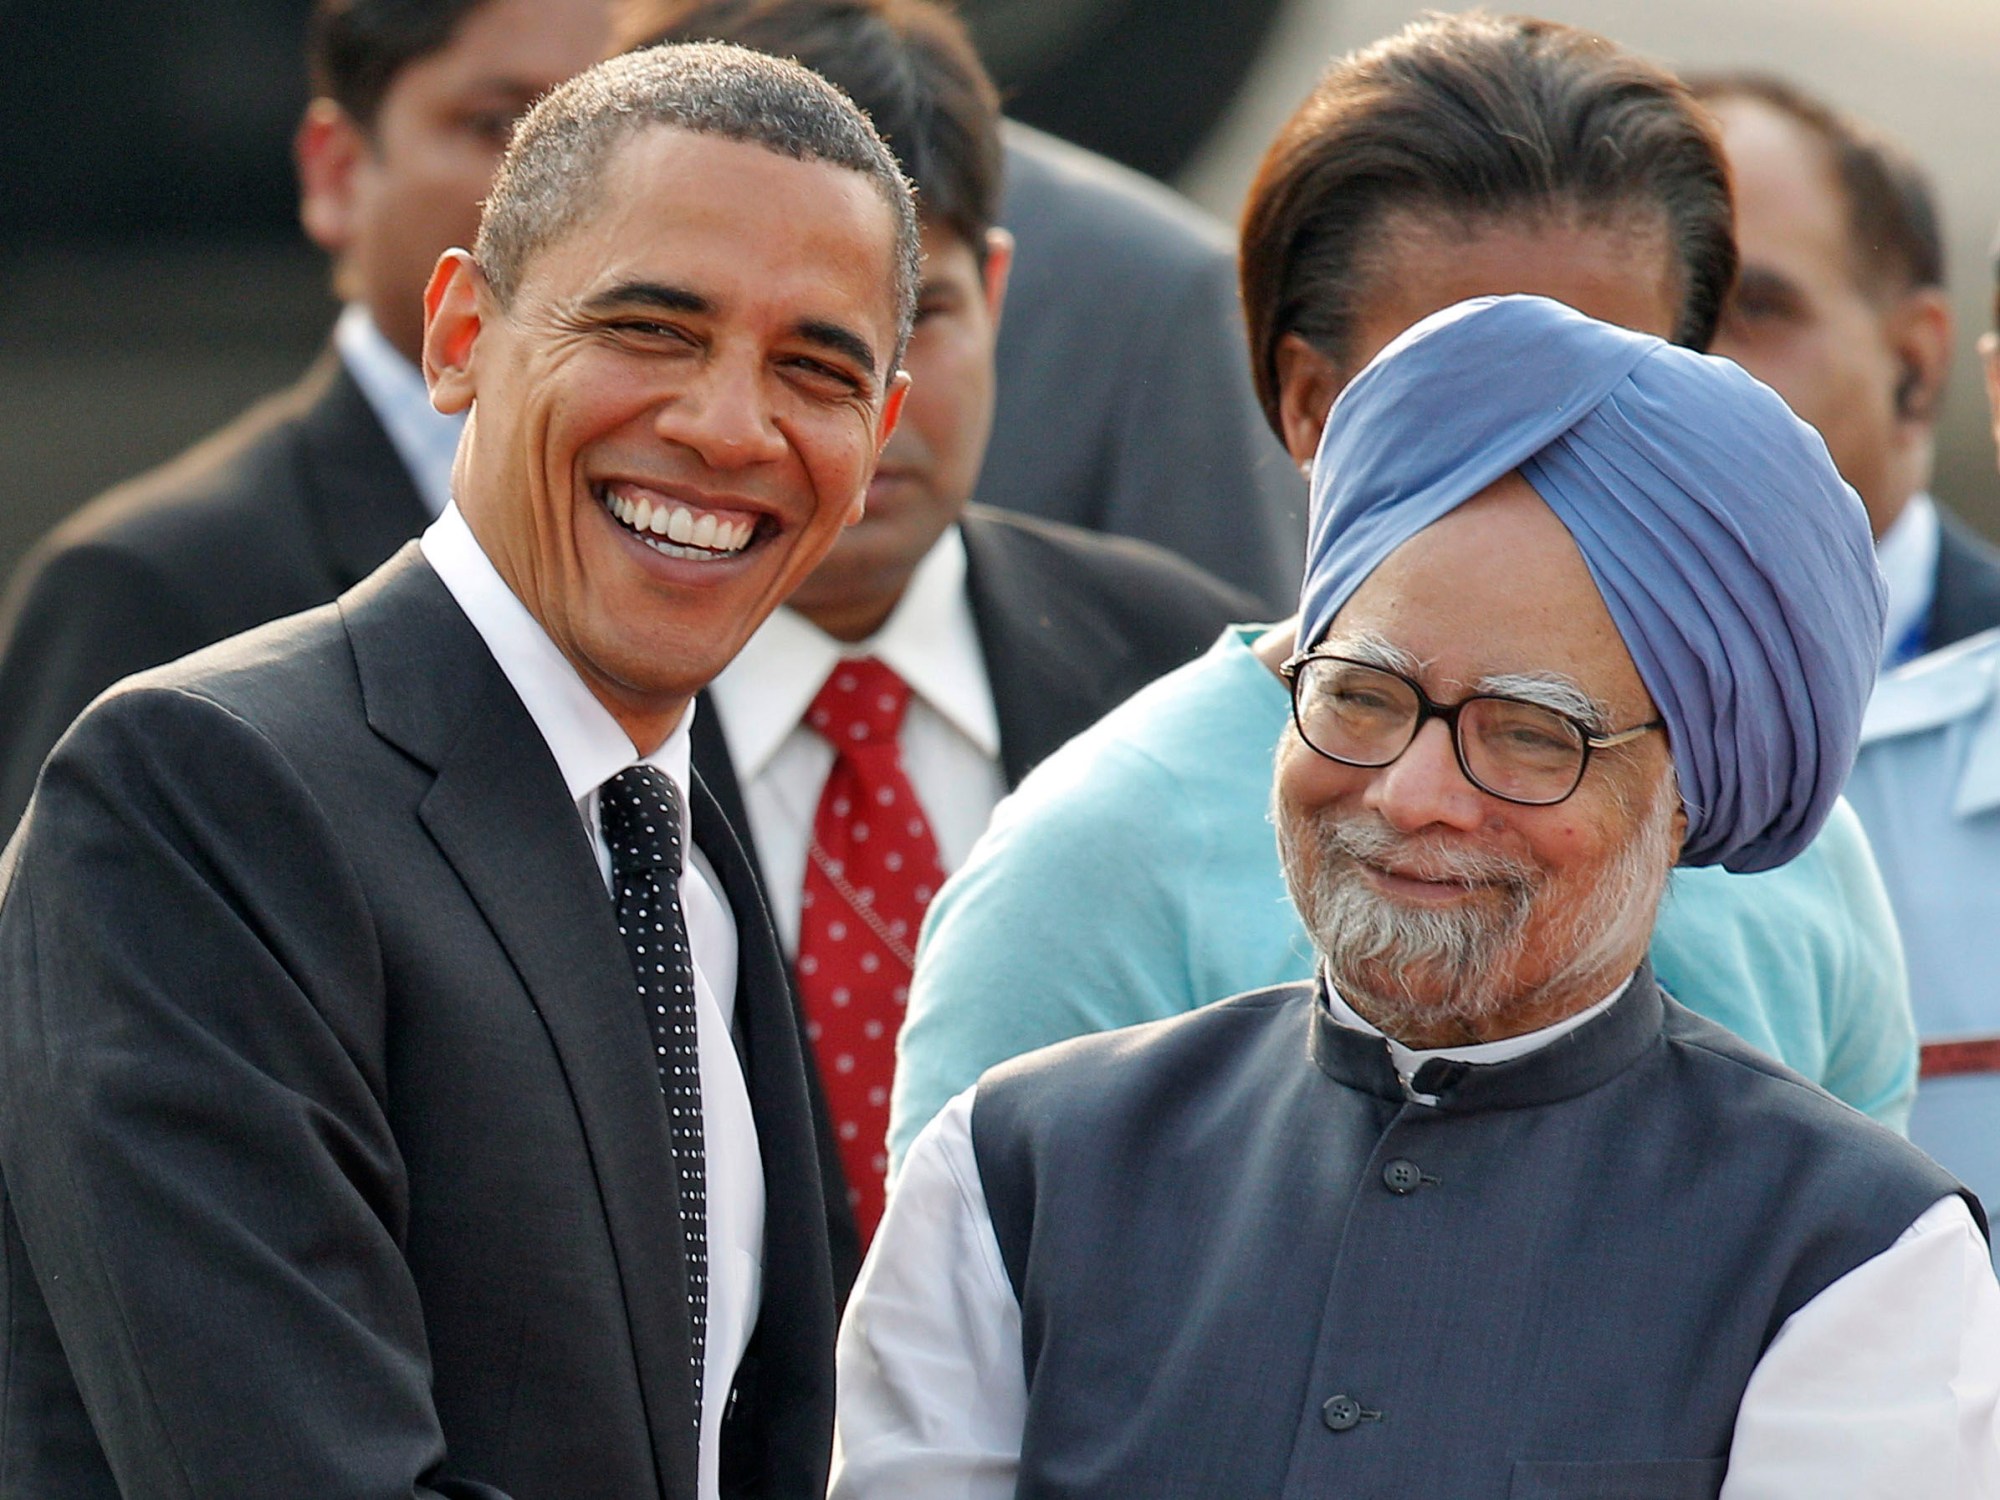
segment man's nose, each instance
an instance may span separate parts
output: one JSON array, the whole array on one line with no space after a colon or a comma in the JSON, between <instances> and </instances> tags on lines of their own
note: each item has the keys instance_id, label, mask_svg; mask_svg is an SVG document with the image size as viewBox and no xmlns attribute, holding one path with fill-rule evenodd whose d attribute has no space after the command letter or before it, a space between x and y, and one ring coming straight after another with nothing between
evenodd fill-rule
<instances>
[{"instance_id":1,"label":"man's nose","mask_svg":"<svg viewBox=\"0 0 2000 1500\"><path fill-rule=\"evenodd\" d=\"M1467 779L1456 757L1449 726L1440 718L1424 723L1409 746L1397 760L1378 771L1367 789L1366 802L1397 830L1408 834L1439 825L1470 830L1482 825L1488 813L1487 797Z\"/></svg>"},{"instance_id":2,"label":"man's nose","mask_svg":"<svg viewBox=\"0 0 2000 1500\"><path fill-rule=\"evenodd\" d=\"M773 461L786 453L789 443L778 421L762 360L745 354L717 350L659 406L655 426L661 436L694 450L713 468L727 470Z\"/></svg>"}]
</instances>

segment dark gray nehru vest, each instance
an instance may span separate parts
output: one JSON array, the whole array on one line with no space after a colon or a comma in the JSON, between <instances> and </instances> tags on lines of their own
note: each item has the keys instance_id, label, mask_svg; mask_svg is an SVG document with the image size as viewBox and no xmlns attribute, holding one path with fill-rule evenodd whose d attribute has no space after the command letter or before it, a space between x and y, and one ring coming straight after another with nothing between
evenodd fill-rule
<instances>
[{"instance_id":1,"label":"dark gray nehru vest","mask_svg":"<svg viewBox=\"0 0 2000 1500\"><path fill-rule=\"evenodd\" d=\"M1737 1408L1753 1368L1787 1317L1835 1279L1889 1246L1924 1210L1959 1186L1911 1146L1663 996L1645 969L1609 1011L1527 1058L1491 1066L1428 1062L1413 1083L1436 1107L1409 1100L1380 1040L1334 1025L1308 985L1261 991L1160 1024L1083 1039L996 1068L979 1085L971 1126L984 1192L1022 1311L1028 1399L1018 1495L1023 1500L1333 1500L1713 1500L1722 1481Z\"/></svg>"}]
</instances>

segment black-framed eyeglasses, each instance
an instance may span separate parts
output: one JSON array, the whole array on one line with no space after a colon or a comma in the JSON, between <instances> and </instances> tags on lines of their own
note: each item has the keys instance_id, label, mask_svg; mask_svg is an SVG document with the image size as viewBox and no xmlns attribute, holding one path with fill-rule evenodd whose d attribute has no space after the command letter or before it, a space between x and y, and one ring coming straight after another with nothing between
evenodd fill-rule
<instances>
[{"instance_id":1,"label":"black-framed eyeglasses","mask_svg":"<svg viewBox=\"0 0 2000 1500\"><path fill-rule=\"evenodd\" d=\"M1469 782L1491 795L1520 805L1545 806L1564 802L1580 784L1592 751L1621 745L1664 725L1660 719L1601 735L1579 720L1548 706L1501 694L1476 694L1448 706L1435 701L1411 678L1375 665L1336 655L1308 651L1287 661L1279 670L1291 689L1294 722L1301 739L1318 754L1336 762L1362 768L1380 768L1397 761L1432 717L1443 720L1449 728L1458 765Z\"/></svg>"}]
</instances>

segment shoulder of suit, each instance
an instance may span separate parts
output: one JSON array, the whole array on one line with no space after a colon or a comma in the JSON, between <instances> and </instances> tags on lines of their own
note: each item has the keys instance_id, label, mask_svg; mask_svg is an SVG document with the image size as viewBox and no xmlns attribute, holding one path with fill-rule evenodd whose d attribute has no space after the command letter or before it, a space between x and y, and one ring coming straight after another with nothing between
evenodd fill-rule
<instances>
[{"instance_id":1,"label":"shoulder of suit","mask_svg":"<svg viewBox=\"0 0 2000 1500\"><path fill-rule=\"evenodd\" d=\"M1253 597L1168 549L1140 539L1104 534L1060 522L975 504L967 507L961 522L972 566L978 567L983 557L1088 580L1088 586L1139 595L1147 603L1182 599L1214 616L1217 624L1258 620L1268 613Z\"/></svg>"},{"instance_id":2,"label":"shoulder of suit","mask_svg":"<svg viewBox=\"0 0 2000 1500\"><path fill-rule=\"evenodd\" d=\"M2000 548L1952 509L1941 502L1934 502L1937 508L1942 546L1979 565L2000 572Z\"/></svg>"},{"instance_id":3,"label":"shoulder of suit","mask_svg":"<svg viewBox=\"0 0 2000 1500\"><path fill-rule=\"evenodd\" d=\"M205 558L209 542L238 535L244 526L272 520L294 486L291 471L306 423L343 374L330 360L321 360L296 384L259 401L228 424L159 466L123 482L86 503L54 529L36 549L41 556L78 549L97 549L155 558L171 553Z\"/></svg>"},{"instance_id":4,"label":"shoulder of suit","mask_svg":"<svg viewBox=\"0 0 2000 1500\"><path fill-rule=\"evenodd\" d=\"M1695 1099L1724 1100L1735 1114L1732 1131L1752 1131L1775 1149L1789 1149L1860 1185L1916 1174L1932 1198L1943 1196L1955 1186L1929 1158L1907 1139L1838 1098L1817 1083L1748 1044L1731 1031L1664 995L1663 1042L1675 1060L1673 1075L1694 1090ZM1705 1128L1713 1128L1714 1110L1704 1106L1698 1111ZM1865 1185L1856 1194L1860 1202L1867 1198Z\"/></svg>"},{"instance_id":5,"label":"shoulder of suit","mask_svg":"<svg viewBox=\"0 0 2000 1500\"><path fill-rule=\"evenodd\" d=\"M1207 267L1218 261L1234 264L1233 237L1225 225L1169 187L1098 154L1011 120L1003 128L1007 179L1001 219L1008 227L1032 238L1037 249L1072 251L1109 245L1167 268Z\"/></svg>"},{"instance_id":6,"label":"shoulder of suit","mask_svg":"<svg viewBox=\"0 0 2000 1500\"><path fill-rule=\"evenodd\" d=\"M127 692L166 691L206 699L245 719L301 717L303 728L309 732L320 696L311 685L319 681L339 696L352 698L354 679L351 648L338 604L330 603L256 627L124 680L104 696L109 700Z\"/></svg>"},{"instance_id":7,"label":"shoulder of suit","mask_svg":"<svg viewBox=\"0 0 2000 1500\"><path fill-rule=\"evenodd\" d=\"M1931 653L1885 676L1877 684L1864 717L1861 742L1865 745L1937 729L1985 712L1995 701L1996 685L2000 685L2000 629L1992 629Z\"/></svg>"}]
</instances>

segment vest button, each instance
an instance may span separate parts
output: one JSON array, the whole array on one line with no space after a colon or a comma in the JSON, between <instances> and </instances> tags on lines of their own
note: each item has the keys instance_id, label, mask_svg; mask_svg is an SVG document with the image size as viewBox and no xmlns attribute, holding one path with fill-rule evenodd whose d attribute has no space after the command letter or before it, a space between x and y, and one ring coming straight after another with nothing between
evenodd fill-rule
<instances>
[{"instance_id":1,"label":"vest button","mask_svg":"<svg viewBox=\"0 0 2000 1500\"><path fill-rule=\"evenodd\" d=\"M1423 1181L1423 1175L1417 1164L1405 1159L1396 1159L1389 1162L1382 1171L1382 1179L1388 1190L1397 1195L1407 1195L1416 1191Z\"/></svg>"},{"instance_id":2,"label":"vest button","mask_svg":"<svg viewBox=\"0 0 2000 1500\"><path fill-rule=\"evenodd\" d=\"M1343 1394L1334 1396L1325 1402L1322 1409L1322 1415L1325 1425L1334 1432L1345 1432L1356 1426L1362 1419L1362 1407L1353 1397Z\"/></svg>"}]
</instances>

